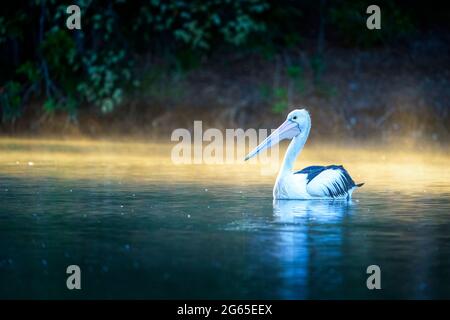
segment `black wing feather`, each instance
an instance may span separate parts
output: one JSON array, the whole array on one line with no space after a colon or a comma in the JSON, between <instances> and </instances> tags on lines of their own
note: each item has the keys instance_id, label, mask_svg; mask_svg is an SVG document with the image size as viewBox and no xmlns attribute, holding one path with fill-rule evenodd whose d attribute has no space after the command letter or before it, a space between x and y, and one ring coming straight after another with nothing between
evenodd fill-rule
<instances>
[{"instance_id":1,"label":"black wing feather","mask_svg":"<svg viewBox=\"0 0 450 320\"><path fill-rule=\"evenodd\" d=\"M307 174L307 184L311 182L315 177L321 173L326 170L338 170L340 173L340 178L332 183L332 185L326 187L328 196L335 198L341 196L346 195L349 190L356 186L361 186L355 184L355 183L346 170L342 165L331 165L327 166L310 166L303 169L294 173L295 174Z\"/></svg>"}]
</instances>

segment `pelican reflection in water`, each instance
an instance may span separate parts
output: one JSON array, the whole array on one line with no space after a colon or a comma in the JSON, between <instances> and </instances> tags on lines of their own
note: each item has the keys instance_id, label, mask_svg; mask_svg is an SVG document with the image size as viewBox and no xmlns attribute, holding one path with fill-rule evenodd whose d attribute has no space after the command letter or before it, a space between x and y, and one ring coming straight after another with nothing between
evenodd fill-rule
<instances>
[{"instance_id":1,"label":"pelican reflection in water","mask_svg":"<svg viewBox=\"0 0 450 320\"><path fill-rule=\"evenodd\" d=\"M278 273L281 280L279 294L286 299L303 299L320 296L319 291L339 286L340 279L329 272L334 264L339 265L343 257L345 230L345 220L352 207L351 203L346 201L320 200L273 200L273 223L278 226L277 235L270 250L277 253L275 263L278 267ZM326 227L326 234L319 231Z\"/></svg>"},{"instance_id":2,"label":"pelican reflection in water","mask_svg":"<svg viewBox=\"0 0 450 320\"><path fill-rule=\"evenodd\" d=\"M334 222L343 218L351 208L351 202L344 201L324 200L319 201L313 200L279 200L275 199L273 202L273 211L276 222L291 223L299 222L302 220L311 219L324 222Z\"/></svg>"}]
</instances>

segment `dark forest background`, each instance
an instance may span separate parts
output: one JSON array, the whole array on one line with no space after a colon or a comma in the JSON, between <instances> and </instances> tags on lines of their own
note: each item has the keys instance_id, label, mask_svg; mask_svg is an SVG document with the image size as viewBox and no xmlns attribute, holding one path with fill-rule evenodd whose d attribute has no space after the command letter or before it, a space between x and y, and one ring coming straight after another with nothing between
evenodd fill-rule
<instances>
[{"instance_id":1,"label":"dark forest background","mask_svg":"<svg viewBox=\"0 0 450 320\"><path fill-rule=\"evenodd\" d=\"M307 106L313 117L314 135L323 139L338 138L372 139L386 141L402 137L415 141L448 142L450 98L450 11L442 3L426 1L345 1L317 0L313 1L225 0L164 1L154 0L72 1L34 0L2 2L0 17L0 79L1 133L9 135L45 135L124 136L128 135L161 136L177 127L191 127L194 119L205 121L206 126L224 127L275 127L290 109L297 106ZM81 7L81 30L67 30L66 25L66 7L75 3ZM381 7L381 30L366 29L367 8L371 3Z\"/></svg>"}]
</instances>

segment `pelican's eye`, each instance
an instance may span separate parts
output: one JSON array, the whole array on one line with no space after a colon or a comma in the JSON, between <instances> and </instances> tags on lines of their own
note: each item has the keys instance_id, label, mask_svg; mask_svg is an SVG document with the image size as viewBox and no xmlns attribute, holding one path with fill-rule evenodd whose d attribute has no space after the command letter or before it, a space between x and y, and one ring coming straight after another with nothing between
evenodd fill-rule
<instances>
[{"instance_id":1,"label":"pelican's eye","mask_svg":"<svg viewBox=\"0 0 450 320\"><path fill-rule=\"evenodd\" d=\"M295 116L291 119L296 120L297 118L297 116Z\"/></svg>"}]
</instances>

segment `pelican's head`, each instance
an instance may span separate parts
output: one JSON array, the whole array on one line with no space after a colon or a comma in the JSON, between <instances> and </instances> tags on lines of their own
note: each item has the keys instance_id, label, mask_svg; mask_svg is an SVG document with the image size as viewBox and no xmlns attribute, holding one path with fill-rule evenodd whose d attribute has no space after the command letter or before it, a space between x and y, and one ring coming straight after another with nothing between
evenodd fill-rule
<instances>
[{"instance_id":1,"label":"pelican's head","mask_svg":"<svg viewBox=\"0 0 450 320\"><path fill-rule=\"evenodd\" d=\"M284 122L268 137L259 145L251 152L245 157L245 161L253 157L263 150L277 144L281 141L287 139L291 139L299 135L308 135L311 125L311 120L308 111L305 109L297 109L290 112Z\"/></svg>"}]
</instances>

